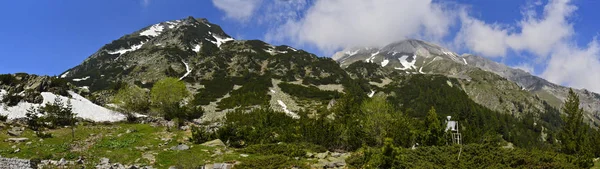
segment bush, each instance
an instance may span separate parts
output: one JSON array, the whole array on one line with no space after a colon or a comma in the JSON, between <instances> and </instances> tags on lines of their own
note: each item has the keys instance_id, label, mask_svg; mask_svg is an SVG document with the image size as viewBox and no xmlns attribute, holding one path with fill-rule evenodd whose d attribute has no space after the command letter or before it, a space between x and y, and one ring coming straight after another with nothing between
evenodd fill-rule
<instances>
[{"instance_id":1,"label":"bush","mask_svg":"<svg viewBox=\"0 0 600 169\"><path fill-rule=\"evenodd\" d=\"M113 102L121 108L124 112L129 113L144 113L148 111L150 104L148 92L141 88L135 85L124 85L123 88L119 89L117 95L113 98Z\"/></svg>"},{"instance_id":2,"label":"bush","mask_svg":"<svg viewBox=\"0 0 600 169\"><path fill-rule=\"evenodd\" d=\"M53 103L47 103L43 106L36 108L32 107L28 109L26 115L28 124L31 129L35 131L40 131L43 127L47 127L54 128L62 126L70 126L74 125L75 121L75 116L76 114L72 112L72 108L69 100L67 103L63 103L61 99L57 97Z\"/></svg>"},{"instance_id":3,"label":"bush","mask_svg":"<svg viewBox=\"0 0 600 169\"><path fill-rule=\"evenodd\" d=\"M254 169L258 168L267 169L276 169L287 168L302 167L302 166L306 168L306 166L304 166L299 162L282 155L271 155L269 156L262 156L254 158L249 158L249 159L244 161L243 160L241 164L235 166L236 168L245 169Z\"/></svg>"},{"instance_id":4,"label":"bush","mask_svg":"<svg viewBox=\"0 0 600 169\"><path fill-rule=\"evenodd\" d=\"M8 118L8 115L1 115L0 113L0 122L6 122Z\"/></svg>"},{"instance_id":5,"label":"bush","mask_svg":"<svg viewBox=\"0 0 600 169\"><path fill-rule=\"evenodd\" d=\"M17 93L13 92L9 92L3 96L1 101L7 105L5 106L12 107L10 106L15 106L20 102L23 100L23 96L22 96Z\"/></svg>"},{"instance_id":6,"label":"bush","mask_svg":"<svg viewBox=\"0 0 600 169\"><path fill-rule=\"evenodd\" d=\"M280 83L278 86L280 87L282 91L296 97L308 99L317 99L323 101L328 101L332 99L339 98L342 94L336 91L324 91L314 86L305 87L305 86L288 83Z\"/></svg>"},{"instance_id":7,"label":"bush","mask_svg":"<svg viewBox=\"0 0 600 169\"><path fill-rule=\"evenodd\" d=\"M306 153L306 152L302 147L295 144L276 143L278 144L261 144L251 145L240 151L243 153L253 154L264 155L281 155L289 157L303 157Z\"/></svg>"},{"instance_id":8,"label":"bush","mask_svg":"<svg viewBox=\"0 0 600 169\"><path fill-rule=\"evenodd\" d=\"M516 148L514 149L507 149L501 148L495 145L471 144L462 146L448 146L420 147L416 150L396 147L390 144L386 144L383 148L364 148L352 155L347 161L350 167L355 168L372 168L376 167L385 168L579 168L582 166L577 166L575 157L559 153L535 150L528 150ZM460 159L457 158L460 151L461 153Z\"/></svg>"},{"instance_id":9,"label":"bush","mask_svg":"<svg viewBox=\"0 0 600 169\"><path fill-rule=\"evenodd\" d=\"M13 84L18 82L18 81L13 75L9 74L1 74L0 77L0 85L13 85Z\"/></svg>"},{"instance_id":10,"label":"bush","mask_svg":"<svg viewBox=\"0 0 600 169\"><path fill-rule=\"evenodd\" d=\"M217 138L216 133L209 131L206 128L202 127L194 127L196 126L192 127L192 136L190 139L190 141L196 144L200 144L213 140Z\"/></svg>"}]
</instances>

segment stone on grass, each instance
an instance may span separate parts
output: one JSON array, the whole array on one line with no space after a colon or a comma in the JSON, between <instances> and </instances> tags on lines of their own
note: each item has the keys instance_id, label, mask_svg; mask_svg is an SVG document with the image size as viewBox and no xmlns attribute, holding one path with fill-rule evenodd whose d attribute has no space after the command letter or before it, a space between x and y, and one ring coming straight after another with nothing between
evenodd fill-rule
<instances>
[{"instance_id":1,"label":"stone on grass","mask_svg":"<svg viewBox=\"0 0 600 169\"><path fill-rule=\"evenodd\" d=\"M30 140L27 138L9 138L4 141L9 142L13 142L17 143L24 142Z\"/></svg>"},{"instance_id":2,"label":"stone on grass","mask_svg":"<svg viewBox=\"0 0 600 169\"><path fill-rule=\"evenodd\" d=\"M225 147L225 145L220 139L216 139L216 140L209 141L202 144L203 146L214 147Z\"/></svg>"},{"instance_id":3,"label":"stone on grass","mask_svg":"<svg viewBox=\"0 0 600 169\"><path fill-rule=\"evenodd\" d=\"M179 144L179 145L171 147L171 150L178 150L176 151L188 150L190 147L184 144Z\"/></svg>"}]
</instances>

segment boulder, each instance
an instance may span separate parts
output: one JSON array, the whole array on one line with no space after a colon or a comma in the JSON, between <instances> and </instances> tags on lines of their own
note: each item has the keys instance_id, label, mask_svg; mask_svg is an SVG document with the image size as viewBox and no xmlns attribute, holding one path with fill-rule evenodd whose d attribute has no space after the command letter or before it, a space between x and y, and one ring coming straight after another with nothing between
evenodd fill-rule
<instances>
[{"instance_id":1,"label":"boulder","mask_svg":"<svg viewBox=\"0 0 600 169\"><path fill-rule=\"evenodd\" d=\"M24 129L25 128L19 127L12 127L11 129L6 132L11 136L19 136L23 133Z\"/></svg>"},{"instance_id":2,"label":"boulder","mask_svg":"<svg viewBox=\"0 0 600 169\"><path fill-rule=\"evenodd\" d=\"M27 138L9 138L4 141L9 142L13 142L17 143L24 142L30 140Z\"/></svg>"},{"instance_id":3,"label":"boulder","mask_svg":"<svg viewBox=\"0 0 600 169\"><path fill-rule=\"evenodd\" d=\"M324 152L326 153L319 153L314 156L319 159L324 159L328 156L328 152Z\"/></svg>"},{"instance_id":4,"label":"boulder","mask_svg":"<svg viewBox=\"0 0 600 169\"><path fill-rule=\"evenodd\" d=\"M179 144L179 145L171 147L171 150L181 151L184 150L188 150L190 147L184 144Z\"/></svg>"},{"instance_id":5,"label":"boulder","mask_svg":"<svg viewBox=\"0 0 600 169\"><path fill-rule=\"evenodd\" d=\"M219 139L214 140L210 141L209 141L202 144L200 145L211 147L223 147L227 146Z\"/></svg>"}]
</instances>

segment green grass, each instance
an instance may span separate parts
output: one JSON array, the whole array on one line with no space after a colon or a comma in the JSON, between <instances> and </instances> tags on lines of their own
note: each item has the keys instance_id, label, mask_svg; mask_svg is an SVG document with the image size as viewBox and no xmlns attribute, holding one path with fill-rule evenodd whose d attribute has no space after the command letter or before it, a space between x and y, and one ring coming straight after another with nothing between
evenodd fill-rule
<instances>
[{"instance_id":1,"label":"green grass","mask_svg":"<svg viewBox=\"0 0 600 169\"><path fill-rule=\"evenodd\" d=\"M25 137L30 139L31 144L21 143L13 143L3 142L0 146L0 156L12 158L33 159L32 158L58 160L64 158L68 160L76 160L80 155L86 158L85 168L92 168L99 163L100 159L105 157L110 159L111 163L151 165L160 168L167 168L170 166L180 166L184 168L193 168L207 164L229 162L248 162L250 167L256 163L262 163L270 159L268 155L258 154L252 154L239 149L219 147L209 147L191 143L187 139L192 135L189 132L178 130L167 131L166 127L154 127L148 124L134 124L116 123L118 124L99 125L81 125L76 128L74 141L72 138L70 128L64 128L47 131L54 136L40 141L40 138L36 137L33 131L28 129L19 137ZM287 158L291 161L282 164L307 165L311 162L304 159L296 160L292 158ZM180 151L174 151L169 149L177 144L182 143L190 146L190 150ZM145 153L153 153L155 158L155 164L141 157ZM0 129L0 141L4 140L12 137L7 135L7 129ZM160 138L169 137L173 138L167 145L159 146L159 144L164 143ZM14 153L13 145L20 149L20 152ZM146 147L147 149L143 151L136 149L136 147ZM249 154L248 158L239 155L243 153ZM223 152L218 155L212 155L217 151ZM127 130L131 130L135 132L127 133Z\"/></svg>"}]
</instances>

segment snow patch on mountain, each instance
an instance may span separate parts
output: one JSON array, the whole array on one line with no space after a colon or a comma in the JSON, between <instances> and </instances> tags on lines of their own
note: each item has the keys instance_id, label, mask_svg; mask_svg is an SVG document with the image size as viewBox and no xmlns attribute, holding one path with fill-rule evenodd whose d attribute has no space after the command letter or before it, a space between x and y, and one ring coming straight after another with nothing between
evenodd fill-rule
<instances>
[{"instance_id":1,"label":"snow patch on mountain","mask_svg":"<svg viewBox=\"0 0 600 169\"><path fill-rule=\"evenodd\" d=\"M464 60L465 65L469 65L468 64L465 58L462 58L463 62Z\"/></svg>"},{"instance_id":2,"label":"snow patch on mountain","mask_svg":"<svg viewBox=\"0 0 600 169\"><path fill-rule=\"evenodd\" d=\"M71 72L68 71L66 72L59 77L61 78L66 78L66 76Z\"/></svg>"},{"instance_id":3,"label":"snow patch on mountain","mask_svg":"<svg viewBox=\"0 0 600 169\"><path fill-rule=\"evenodd\" d=\"M386 59L382 61L381 66L384 67L389 63L389 60Z\"/></svg>"},{"instance_id":4,"label":"snow patch on mountain","mask_svg":"<svg viewBox=\"0 0 600 169\"><path fill-rule=\"evenodd\" d=\"M279 100L277 100L278 104L282 107L283 111L289 116L295 119L299 119L300 117L295 113L287 109L287 107L283 101Z\"/></svg>"},{"instance_id":5,"label":"snow patch on mountain","mask_svg":"<svg viewBox=\"0 0 600 169\"><path fill-rule=\"evenodd\" d=\"M370 55L372 56L370 57L364 61L368 62L366 63L373 63L373 59L375 59L375 56L379 54L379 51L376 52Z\"/></svg>"},{"instance_id":6,"label":"snow patch on mountain","mask_svg":"<svg viewBox=\"0 0 600 169\"><path fill-rule=\"evenodd\" d=\"M201 48L201 47L198 43L192 50L196 52L199 52Z\"/></svg>"},{"instance_id":7,"label":"snow patch on mountain","mask_svg":"<svg viewBox=\"0 0 600 169\"><path fill-rule=\"evenodd\" d=\"M54 102L55 98L59 98L66 103L70 99L71 104L73 109L72 109L76 116L98 122L102 122L106 121L110 122L121 121L125 119L124 115L110 110L103 107L95 104L85 98L74 92L68 91L72 98L56 95L52 93L48 92L42 92L41 94L43 98L43 104L36 104L24 102L19 102L16 106L8 107L2 105L0 109L0 114L7 115L9 119L21 118L26 117L27 110L31 107L38 107L44 104ZM6 91L2 90L0 92L0 96L6 95Z\"/></svg>"},{"instance_id":8,"label":"snow patch on mountain","mask_svg":"<svg viewBox=\"0 0 600 169\"><path fill-rule=\"evenodd\" d=\"M399 58L400 63L403 65L403 68L395 67L395 69L399 70L416 69L415 65L417 57L416 55L413 55L413 60L410 62L407 61L408 55L403 55L403 56Z\"/></svg>"},{"instance_id":9,"label":"snow patch on mountain","mask_svg":"<svg viewBox=\"0 0 600 169\"><path fill-rule=\"evenodd\" d=\"M351 51L347 51L344 53L350 56L355 55L361 50L359 49L359 50Z\"/></svg>"},{"instance_id":10,"label":"snow patch on mountain","mask_svg":"<svg viewBox=\"0 0 600 169\"><path fill-rule=\"evenodd\" d=\"M90 77L91 76L89 76L79 79L74 79L71 81L75 81L76 82L88 80Z\"/></svg>"},{"instance_id":11,"label":"snow patch on mountain","mask_svg":"<svg viewBox=\"0 0 600 169\"><path fill-rule=\"evenodd\" d=\"M141 43L136 45L132 45L131 47L125 49L125 48L120 49L115 51L109 52L107 53L112 54L117 54L121 55L125 53L137 50L141 48L145 43L146 42L141 42ZM115 60L116 60L119 58L117 57Z\"/></svg>"},{"instance_id":12,"label":"snow patch on mountain","mask_svg":"<svg viewBox=\"0 0 600 169\"><path fill-rule=\"evenodd\" d=\"M186 68L186 73L178 80L181 80L188 76L190 74L192 70L189 66L188 63L184 62L186 61L181 60L184 64Z\"/></svg>"},{"instance_id":13,"label":"snow patch on mountain","mask_svg":"<svg viewBox=\"0 0 600 169\"><path fill-rule=\"evenodd\" d=\"M371 93L368 94L369 99L370 98L374 96L375 92L376 91L371 90Z\"/></svg>"},{"instance_id":14,"label":"snow patch on mountain","mask_svg":"<svg viewBox=\"0 0 600 169\"><path fill-rule=\"evenodd\" d=\"M214 43L218 46L216 47L219 47L226 42L235 40L232 38L224 38L214 35L213 36L216 40L216 42L212 41Z\"/></svg>"},{"instance_id":15,"label":"snow patch on mountain","mask_svg":"<svg viewBox=\"0 0 600 169\"><path fill-rule=\"evenodd\" d=\"M148 29L140 33L141 36L148 36L155 37L161 34L164 29L164 27L160 24L156 24L154 25L153 25Z\"/></svg>"}]
</instances>

